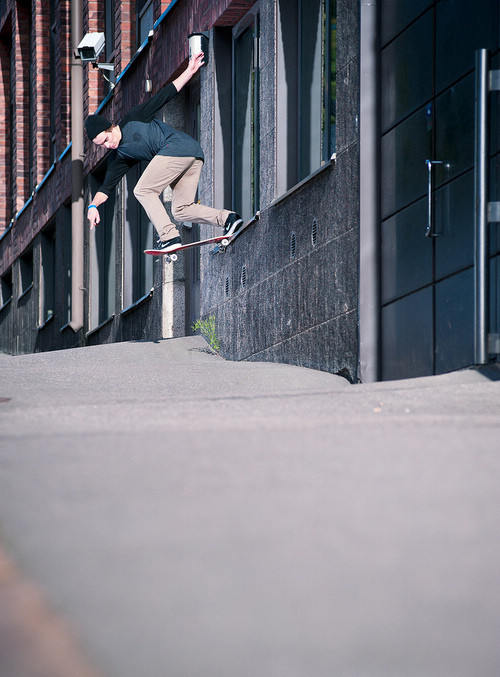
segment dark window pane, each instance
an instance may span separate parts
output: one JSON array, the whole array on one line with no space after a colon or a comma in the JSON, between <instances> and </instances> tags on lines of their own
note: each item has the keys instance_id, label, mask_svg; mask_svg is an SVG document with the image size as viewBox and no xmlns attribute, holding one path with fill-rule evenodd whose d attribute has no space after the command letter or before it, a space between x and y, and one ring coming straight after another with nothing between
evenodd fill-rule
<instances>
[{"instance_id":1,"label":"dark window pane","mask_svg":"<svg viewBox=\"0 0 500 677\"><path fill-rule=\"evenodd\" d=\"M437 3L436 16L436 89L438 93L455 81L464 73L474 68L475 62L475 50L482 48L494 50L498 47L498 0L442 0Z\"/></svg>"},{"instance_id":2,"label":"dark window pane","mask_svg":"<svg viewBox=\"0 0 500 677\"><path fill-rule=\"evenodd\" d=\"M381 248L382 254L382 302L385 303L430 283L432 279L432 241L425 237L427 218L427 200L423 198L413 205L389 219L382 224Z\"/></svg>"},{"instance_id":3,"label":"dark window pane","mask_svg":"<svg viewBox=\"0 0 500 677\"><path fill-rule=\"evenodd\" d=\"M471 74L443 93L436 101L436 155L434 159L444 161L447 166L437 166L435 175L437 185L454 177L472 167L474 162L474 78Z\"/></svg>"},{"instance_id":4,"label":"dark window pane","mask_svg":"<svg viewBox=\"0 0 500 677\"><path fill-rule=\"evenodd\" d=\"M432 46L433 30L432 13L428 12L423 17L404 32L382 52L382 129L387 130L400 119L431 99L433 91L432 59L422 57L432 53Z\"/></svg>"},{"instance_id":5,"label":"dark window pane","mask_svg":"<svg viewBox=\"0 0 500 677\"><path fill-rule=\"evenodd\" d=\"M429 124L427 110L425 106L393 129L382 138L382 157L381 172L382 202L382 217L386 217L427 193L427 169L425 161L431 156L431 140L432 128Z\"/></svg>"},{"instance_id":6,"label":"dark window pane","mask_svg":"<svg viewBox=\"0 0 500 677\"><path fill-rule=\"evenodd\" d=\"M417 377L432 374L433 368L432 315L432 291L430 287L404 298L389 305L382 309L382 380Z\"/></svg>"},{"instance_id":7,"label":"dark window pane","mask_svg":"<svg viewBox=\"0 0 500 677\"><path fill-rule=\"evenodd\" d=\"M299 146L300 150L299 159L299 180L304 178L321 165L321 149L323 92L323 70L322 66L323 34L322 0L309 0L300 4L299 33L300 57L299 62L299 85L300 91L298 101Z\"/></svg>"},{"instance_id":8,"label":"dark window pane","mask_svg":"<svg viewBox=\"0 0 500 677\"><path fill-rule=\"evenodd\" d=\"M409 1L395 0L384 0L380 4L382 15L382 44L385 44L392 39L423 12L432 4L432 0L413 0Z\"/></svg>"},{"instance_id":9,"label":"dark window pane","mask_svg":"<svg viewBox=\"0 0 500 677\"><path fill-rule=\"evenodd\" d=\"M256 132L257 116L255 90L255 74L253 66L254 52L254 39L255 33L253 26L244 31L234 42L234 153L233 160L234 182L234 209L248 220L256 211L254 203L254 193L257 188L257 174L255 170L255 163L257 156L255 144L257 140Z\"/></svg>"},{"instance_id":10,"label":"dark window pane","mask_svg":"<svg viewBox=\"0 0 500 677\"><path fill-rule=\"evenodd\" d=\"M436 373L441 373L462 368L474 363L474 280L473 269L466 271L447 279L436 285Z\"/></svg>"},{"instance_id":11,"label":"dark window pane","mask_svg":"<svg viewBox=\"0 0 500 677\"><path fill-rule=\"evenodd\" d=\"M448 184L437 191L435 197L435 230L440 235L436 239L436 277L439 279L468 266L473 264L474 246L474 178L472 170L458 179Z\"/></svg>"}]
</instances>

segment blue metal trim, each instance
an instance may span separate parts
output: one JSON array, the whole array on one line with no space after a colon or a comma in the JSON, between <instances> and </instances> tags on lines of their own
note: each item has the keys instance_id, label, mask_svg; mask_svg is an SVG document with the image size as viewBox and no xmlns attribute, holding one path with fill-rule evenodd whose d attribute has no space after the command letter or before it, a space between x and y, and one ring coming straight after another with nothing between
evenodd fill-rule
<instances>
[{"instance_id":1,"label":"blue metal trim","mask_svg":"<svg viewBox=\"0 0 500 677\"><path fill-rule=\"evenodd\" d=\"M33 193L28 200L25 203L22 208L18 211L13 220L13 221L17 220L20 216L22 214L32 201L33 199Z\"/></svg>"},{"instance_id":2,"label":"blue metal trim","mask_svg":"<svg viewBox=\"0 0 500 677\"><path fill-rule=\"evenodd\" d=\"M9 233L13 226L14 220L15 219L11 219L11 220L4 230L0 235L0 241Z\"/></svg>"},{"instance_id":3,"label":"blue metal trim","mask_svg":"<svg viewBox=\"0 0 500 677\"><path fill-rule=\"evenodd\" d=\"M158 26L177 3L179 1L177 0L172 0L172 1L162 14L156 21L153 26L153 30L155 30Z\"/></svg>"},{"instance_id":4,"label":"blue metal trim","mask_svg":"<svg viewBox=\"0 0 500 677\"><path fill-rule=\"evenodd\" d=\"M58 162L60 162L70 150L72 146L72 142L70 142L63 152L61 154L58 159Z\"/></svg>"},{"instance_id":5,"label":"blue metal trim","mask_svg":"<svg viewBox=\"0 0 500 677\"><path fill-rule=\"evenodd\" d=\"M56 164L56 162L54 162L40 182L35 188L34 193L38 193L40 189L53 171L54 171Z\"/></svg>"}]
</instances>

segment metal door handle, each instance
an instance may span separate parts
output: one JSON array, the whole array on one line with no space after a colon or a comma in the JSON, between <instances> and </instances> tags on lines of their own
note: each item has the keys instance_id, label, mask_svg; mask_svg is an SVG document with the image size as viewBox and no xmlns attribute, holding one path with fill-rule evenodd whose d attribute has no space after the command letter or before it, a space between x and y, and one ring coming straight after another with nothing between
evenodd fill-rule
<instances>
[{"instance_id":1,"label":"metal door handle","mask_svg":"<svg viewBox=\"0 0 500 677\"><path fill-rule=\"evenodd\" d=\"M434 161L427 159L426 163L428 171L428 219L427 228L425 234L426 237L437 237L439 234L434 232L434 217L433 210L432 187L432 170L434 165L439 164L446 164L442 161Z\"/></svg>"}]
</instances>

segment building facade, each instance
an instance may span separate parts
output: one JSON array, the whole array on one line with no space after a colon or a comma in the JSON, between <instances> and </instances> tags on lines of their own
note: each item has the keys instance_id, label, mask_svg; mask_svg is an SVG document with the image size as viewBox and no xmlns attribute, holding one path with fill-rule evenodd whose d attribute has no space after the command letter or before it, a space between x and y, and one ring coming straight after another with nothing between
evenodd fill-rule
<instances>
[{"instance_id":1,"label":"building facade","mask_svg":"<svg viewBox=\"0 0 500 677\"><path fill-rule=\"evenodd\" d=\"M500 315L500 242L496 228L499 143L495 68L500 54L500 17L496 0L479 0L472 21L466 0L427 0L377 3L354 0L150 0L50 0L6 0L0 3L0 40L2 116L0 234L0 350L16 353L191 334L195 319L214 317L222 355L234 359L282 361L341 374L353 382L434 374L497 359ZM105 173L106 155L82 136L83 119L96 111L118 121L130 107L147 99L186 67L189 34L202 30L208 38L207 65L164 109L162 119L200 139L206 158L199 189L201 202L234 209L243 215L246 227L222 255L210 248L195 249L171 263L145 256L142 250L153 245L153 229L132 194L141 168L132 169L101 210L101 225L90 233L85 222L85 208ZM88 33L103 32L107 41L99 60L114 69L95 68L74 57L77 44ZM184 242L215 234L211 226L180 223ZM489 82L480 97L482 76Z\"/></svg>"}]
</instances>

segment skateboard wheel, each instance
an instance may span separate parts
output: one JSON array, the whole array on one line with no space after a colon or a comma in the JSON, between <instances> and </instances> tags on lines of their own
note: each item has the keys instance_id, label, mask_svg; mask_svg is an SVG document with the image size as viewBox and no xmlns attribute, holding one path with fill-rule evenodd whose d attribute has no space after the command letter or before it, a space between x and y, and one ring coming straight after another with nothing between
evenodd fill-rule
<instances>
[{"instance_id":1,"label":"skateboard wheel","mask_svg":"<svg viewBox=\"0 0 500 677\"><path fill-rule=\"evenodd\" d=\"M229 239L226 238L221 241L221 245L224 247L227 247L229 243Z\"/></svg>"},{"instance_id":2,"label":"skateboard wheel","mask_svg":"<svg viewBox=\"0 0 500 677\"><path fill-rule=\"evenodd\" d=\"M173 253L175 254L171 254L170 257L171 261L176 262L178 258L177 254Z\"/></svg>"}]
</instances>

